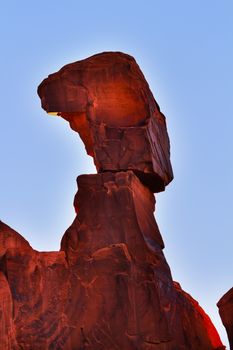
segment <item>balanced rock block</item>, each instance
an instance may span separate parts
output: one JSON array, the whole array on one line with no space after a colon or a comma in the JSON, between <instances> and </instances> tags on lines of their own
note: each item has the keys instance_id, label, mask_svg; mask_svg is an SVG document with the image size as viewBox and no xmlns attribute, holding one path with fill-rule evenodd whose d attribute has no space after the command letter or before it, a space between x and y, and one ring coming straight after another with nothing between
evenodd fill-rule
<instances>
[{"instance_id":1,"label":"balanced rock block","mask_svg":"<svg viewBox=\"0 0 233 350\"><path fill-rule=\"evenodd\" d=\"M233 288L231 288L219 301L217 305L219 309L220 316L224 325L226 329L230 345L230 349L233 350Z\"/></svg>"},{"instance_id":2,"label":"balanced rock block","mask_svg":"<svg viewBox=\"0 0 233 350\"><path fill-rule=\"evenodd\" d=\"M139 67L133 57L119 52L106 52L65 66L56 73L52 74L41 83L38 90L42 105L46 112L60 116L68 121L72 129L78 132L85 145L88 154L94 157L94 161L98 172L133 170L146 185L154 192L163 191L166 185L172 180L173 176L170 160L170 148L165 119L159 108Z\"/></svg>"}]
</instances>

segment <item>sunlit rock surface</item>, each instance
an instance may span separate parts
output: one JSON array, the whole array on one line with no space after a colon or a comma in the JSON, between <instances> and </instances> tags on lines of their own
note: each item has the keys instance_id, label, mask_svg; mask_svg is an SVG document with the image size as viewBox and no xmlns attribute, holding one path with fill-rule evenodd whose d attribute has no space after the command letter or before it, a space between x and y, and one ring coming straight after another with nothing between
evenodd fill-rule
<instances>
[{"instance_id":1,"label":"sunlit rock surface","mask_svg":"<svg viewBox=\"0 0 233 350\"><path fill-rule=\"evenodd\" d=\"M218 334L211 321L196 301L181 289L180 285L172 280L171 272L163 253L164 243L154 216L155 206L154 192L162 191L172 178L169 154L169 143L164 117L161 113L138 66L133 58L121 53L103 53L65 67L42 82L38 91L47 112L58 114L68 120L72 128L79 132L89 154L93 155L98 174L78 176L78 191L73 202L77 216L62 238L60 252L42 252L34 251L25 239L5 224L0 224L0 350L7 350L166 350L216 350L224 349Z\"/></svg>"},{"instance_id":2,"label":"sunlit rock surface","mask_svg":"<svg viewBox=\"0 0 233 350\"><path fill-rule=\"evenodd\" d=\"M226 329L229 340L231 350L233 349L233 288L231 288L219 301L218 303L219 311L222 321Z\"/></svg>"}]
</instances>

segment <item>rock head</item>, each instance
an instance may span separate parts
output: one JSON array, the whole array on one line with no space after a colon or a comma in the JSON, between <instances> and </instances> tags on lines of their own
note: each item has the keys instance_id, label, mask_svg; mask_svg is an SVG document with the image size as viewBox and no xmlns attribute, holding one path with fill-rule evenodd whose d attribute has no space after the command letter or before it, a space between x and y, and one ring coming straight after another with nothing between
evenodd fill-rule
<instances>
[{"instance_id":1,"label":"rock head","mask_svg":"<svg viewBox=\"0 0 233 350\"><path fill-rule=\"evenodd\" d=\"M88 154L93 155L98 174L82 175L77 178L78 190L74 200L74 206L77 214L74 221L64 234L59 252L37 252L17 233L4 224L0 224L0 338L1 350L193 350L220 350L225 349L214 326L199 304L172 279L171 271L163 253L164 243L154 216L156 202L153 192L162 191L172 179L169 144L165 119L158 106L141 71L133 58L123 53L110 53L100 54L66 66L43 81L38 90L44 109L68 120L72 128L78 132L85 144Z\"/></svg>"},{"instance_id":2,"label":"rock head","mask_svg":"<svg viewBox=\"0 0 233 350\"><path fill-rule=\"evenodd\" d=\"M156 102L140 69L133 57L119 52L106 52L65 66L56 73L52 74L41 83L38 90L42 103L42 107L49 113L61 116L69 122L72 129L78 132L85 145L88 154L94 157L94 161L98 172L111 171L123 171L132 170L138 175L143 183L150 187L151 191L158 192L164 190L165 186L172 180L173 176L170 160L170 149L165 118Z\"/></svg>"}]
</instances>

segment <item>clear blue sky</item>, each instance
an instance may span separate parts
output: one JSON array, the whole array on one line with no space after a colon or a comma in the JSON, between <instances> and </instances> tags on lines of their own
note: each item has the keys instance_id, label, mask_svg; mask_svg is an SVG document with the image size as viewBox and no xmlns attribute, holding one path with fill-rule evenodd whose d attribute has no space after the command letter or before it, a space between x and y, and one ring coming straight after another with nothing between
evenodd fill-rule
<instances>
[{"instance_id":1,"label":"clear blue sky","mask_svg":"<svg viewBox=\"0 0 233 350\"><path fill-rule=\"evenodd\" d=\"M67 123L61 119L47 116L41 108L36 89L41 80L64 65L102 51L123 51L134 56L142 69L163 112L166 116L171 142L172 161L175 179L165 192L157 196L157 219L166 245L165 254L171 267L174 279L180 282L183 288L197 299L211 317L219 331L224 342L228 342L218 315L216 302L233 284L232 234L233 230L233 115L232 111L233 85L233 2L224 0L168 1L164 0L72 1L51 0L29 1L1 1L0 9L1 75L1 126L0 149L1 164L0 181L0 219L19 231L37 250L58 250L61 236L74 219L73 200L76 189L76 175L94 172L92 160L86 154L77 134L71 131Z\"/></svg>"}]
</instances>

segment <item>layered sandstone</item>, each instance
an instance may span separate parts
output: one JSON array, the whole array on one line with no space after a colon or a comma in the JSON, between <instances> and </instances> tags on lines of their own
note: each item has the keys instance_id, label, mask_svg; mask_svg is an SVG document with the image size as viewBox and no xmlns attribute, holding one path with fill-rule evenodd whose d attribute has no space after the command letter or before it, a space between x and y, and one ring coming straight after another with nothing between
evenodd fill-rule
<instances>
[{"instance_id":1,"label":"layered sandstone","mask_svg":"<svg viewBox=\"0 0 233 350\"><path fill-rule=\"evenodd\" d=\"M169 143L165 119L158 106L141 71L133 58L121 53L104 53L63 67L59 72L51 75L43 81L39 88L43 108L68 120L72 128L79 133L85 144L88 153L94 157L98 174L78 176L78 191L73 202L77 216L62 238L60 252L36 252L20 235L4 224L0 222L0 334L1 350L147 350L221 350L225 348L209 318L195 300L181 289L180 285L172 280L170 269L163 253L164 243L154 216L155 206L154 192L162 191L172 178Z\"/></svg>"}]
</instances>

